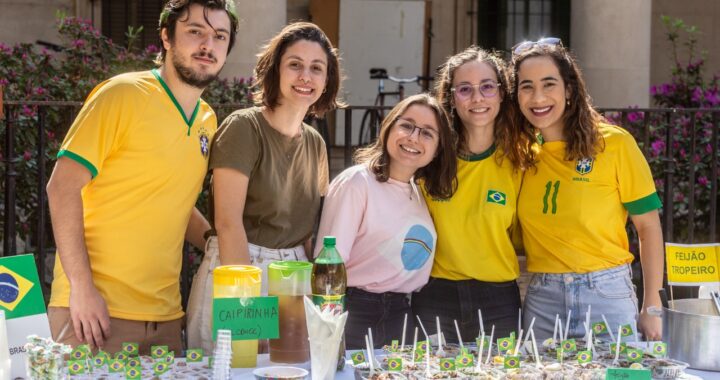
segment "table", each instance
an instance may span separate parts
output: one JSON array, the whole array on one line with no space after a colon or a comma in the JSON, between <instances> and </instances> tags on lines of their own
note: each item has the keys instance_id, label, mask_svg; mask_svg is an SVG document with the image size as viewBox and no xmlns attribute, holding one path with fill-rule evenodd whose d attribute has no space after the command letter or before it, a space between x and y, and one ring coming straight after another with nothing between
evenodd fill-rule
<instances>
[{"instance_id":1,"label":"table","mask_svg":"<svg viewBox=\"0 0 720 380\"><path fill-rule=\"evenodd\" d=\"M686 369L685 372L698 378L712 380L720 380L720 372L705 371L690 369ZM237 369L232 369L232 379L245 380L253 380L255 379L252 373L254 368L241 368ZM338 380L354 380L354 372L348 360L348 363L343 371L336 374L335 379ZM257 368L278 365L283 365L270 362L269 358L269 354L260 354L258 357ZM298 367L310 370L310 362L299 364L293 364L292 366ZM695 377L688 376L687 379L695 379ZM381 350L376 352L381 355Z\"/></svg>"}]
</instances>

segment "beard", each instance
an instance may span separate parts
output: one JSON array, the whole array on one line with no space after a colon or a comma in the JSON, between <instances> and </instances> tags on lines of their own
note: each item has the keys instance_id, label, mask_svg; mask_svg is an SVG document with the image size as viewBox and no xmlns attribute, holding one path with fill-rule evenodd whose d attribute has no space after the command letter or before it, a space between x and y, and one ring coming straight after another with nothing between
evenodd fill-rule
<instances>
[{"instance_id":1,"label":"beard","mask_svg":"<svg viewBox=\"0 0 720 380\"><path fill-rule=\"evenodd\" d=\"M175 70L178 74L179 79L183 82L199 89L204 89L218 77L220 70L214 73L204 73L195 70L186 64L185 60L178 55L173 54L172 59L172 64ZM192 55L192 57L198 56L199 57L203 57L215 60L215 57L210 53L201 52Z\"/></svg>"}]
</instances>

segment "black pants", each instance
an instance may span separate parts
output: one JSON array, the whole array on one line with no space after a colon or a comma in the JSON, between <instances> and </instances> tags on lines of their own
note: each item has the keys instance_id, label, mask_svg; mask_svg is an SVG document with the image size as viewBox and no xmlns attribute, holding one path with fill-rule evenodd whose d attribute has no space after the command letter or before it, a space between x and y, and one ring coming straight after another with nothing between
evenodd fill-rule
<instances>
[{"instance_id":1,"label":"black pants","mask_svg":"<svg viewBox=\"0 0 720 380\"><path fill-rule=\"evenodd\" d=\"M436 316L440 318L441 330L447 342L452 343L458 343L454 320L457 320L463 342L473 342L480 332L478 309L482 311L485 333L489 337L493 324L495 328L495 339L509 336L511 332L517 330L519 308L521 307L519 289L515 281L498 283L469 280L455 281L431 277L427 285L422 288L418 293L413 294L412 307L414 314L419 316L429 335L436 334Z\"/></svg>"},{"instance_id":2,"label":"black pants","mask_svg":"<svg viewBox=\"0 0 720 380\"><path fill-rule=\"evenodd\" d=\"M349 313L345 328L346 348L351 349L364 349L366 345L364 337L368 332L368 328L372 329L374 348L380 348L384 345L390 345L393 340L402 341L403 318L407 313L408 319L405 344L412 345L414 322L407 294L390 292L382 293L371 293L358 288L348 288L346 294L346 307Z\"/></svg>"}]
</instances>

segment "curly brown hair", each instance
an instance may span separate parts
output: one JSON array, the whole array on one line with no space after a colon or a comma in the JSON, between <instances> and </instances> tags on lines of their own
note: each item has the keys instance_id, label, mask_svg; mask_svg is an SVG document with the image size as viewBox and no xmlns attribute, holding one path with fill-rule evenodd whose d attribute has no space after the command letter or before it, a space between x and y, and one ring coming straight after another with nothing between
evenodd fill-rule
<instances>
[{"instance_id":1,"label":"curly brown hair","mask_svg":"<svg viewBox=\"0 0 720 380\"><path fill-rule=\"evenodd\" d=\"M258 61L254 70L255 79L253 84L256 89L253 93L255 105L262 105L273 111L279 104L278 100L280 93L280 65L281 59L288 47L300 40L304 40L318 43L326 53L328 62L327 71L327 77L325 90L318 100L309 108L308 113L313 116L322 117L327 111L344 106L343 102L337 99L340 88L341 78L340 60L337 50L332 45L328 37L317 25L307 22L295 22L286 26L264 46L258 56Z\"/></svg>"},{"instance_id":2,"label":"curly brown hair","mask_svg":"<svg viewBox=\"0 0 720 380\"><path fill-rule=\"evenodd\" d=\"M558 69L566 89L570 94L568 98L569 104L565 108L562 118L563 126L563 138L566 143L565 160L575 160L585 158L593 158L604 149L604 141L597 126L606 120L594 109L579 67L570 52L561 44L554 45L544 44L534 44L529 48L513 55L512 60L512 78L513 88L512 93L515 119L513 125L519 129L517 133L525 135L536 135L535 129L520 111L518 103L518 74L523 62L528 59L538 57L550 57Z\"/></svg>"},{"instance_id":3,"label":"curly brown hair","mask_svg":"<svg viewBox=\"0 0 720 380\"><path fill-rule=\"evenodd\" d=\"M370 146L357 150L354 156L355 164L367 164L379 182L386 182L389 178L389 170L390 158L387 148L387 142L390 131L400 117L404 115L408 108L414 105L421 105L429 108L435 114L438 125L440 139L435 157L428 165L417 170L414 176L416 180L423 179L425 192L433 198L442 199L450 198L457 188L456 140L456 135L449 125L447 115L442 107L435 98L427 94L418 94L409 97L398 103L387 115L383 120L378 138Z\"/></svg>"},{"instance_id":4,"label":"curly brown hair","mask_svg":"<svg viewBox=\"0 0 720 380\"><path fill-rule=\"evenodd\" d=\"M531 138L521 133L520 129L511 127L510 123L514 120L512 116L513 108L510 103L510 85L507 65L500 53L493 51L488 51L473 45L463 51L448 58L440 68L435 87L435 95L438 100L450 117L452 127L458 135L458 149L466 149L466 131L454 105L452 89L455 72L458 68L467 63L477 61L484 63L491 67L496 74L502 99L500 110L494 124L494 141L501 154L494 155L499 164L504 156L508 158L515 169L523 170L532 166L531 143L527 143Z\"/></svg>"}]
</instances>

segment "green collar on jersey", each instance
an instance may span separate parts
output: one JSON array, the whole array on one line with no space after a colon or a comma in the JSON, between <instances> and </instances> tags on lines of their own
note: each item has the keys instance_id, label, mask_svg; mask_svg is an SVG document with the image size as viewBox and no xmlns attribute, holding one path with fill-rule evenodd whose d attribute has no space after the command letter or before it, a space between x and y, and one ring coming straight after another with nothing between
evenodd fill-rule
<instances>
[{"instance_id":1,"label":"green collar on jersey","mask_svg":"<svg viewBox=\"0 0 720 380\"><path fill-rule=\"evenodd\" d=\"M190 136L190 130L197 115L199 108L200 104L200 100L198 99L193 112L189 120L188 120L184 111L174 96L172 92L162 78L158 70L156 69L152 69L151 72L159 82L176 107L180 113L183 119L188 126L187 135Z\"/></svg>"}]
</instances>

